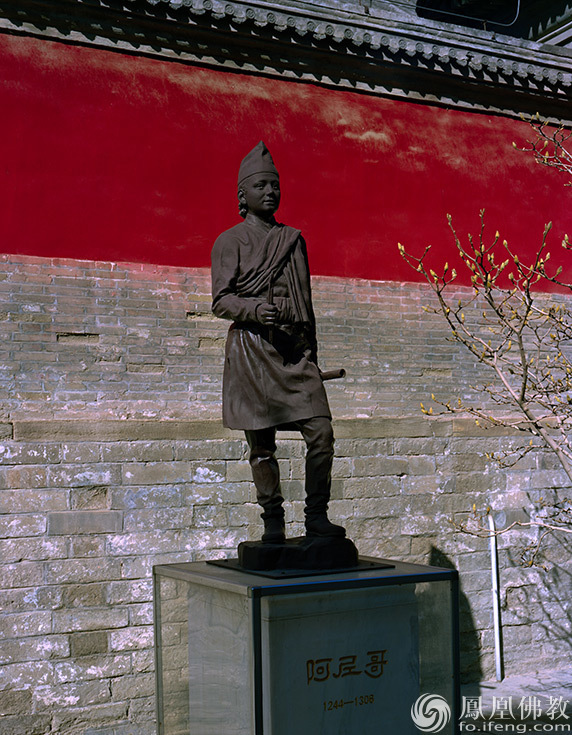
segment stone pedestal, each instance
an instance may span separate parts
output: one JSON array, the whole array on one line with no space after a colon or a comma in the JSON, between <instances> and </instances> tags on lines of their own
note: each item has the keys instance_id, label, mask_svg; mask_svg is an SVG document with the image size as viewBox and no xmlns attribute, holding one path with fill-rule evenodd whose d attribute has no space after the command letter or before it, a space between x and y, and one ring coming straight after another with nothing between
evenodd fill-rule
<instances>
[{"instance_id":1,"label":"stone pedestal","mask_svg":"<svg viewBox=\"0 0 572 735\"><path fill-rule=\"evenodd\" d=\"M326 733L377 735L382 732L416 735L419 731L412 722L411 709L420 695L428 692L445 698L452 717L440 732L451 735L458 712L457 577L454 571L393 562L391 568L271 580L247 573L201 563L162 565L154 568L158 733L164 735L311 735Z\"/></svg>"}]
</instances>

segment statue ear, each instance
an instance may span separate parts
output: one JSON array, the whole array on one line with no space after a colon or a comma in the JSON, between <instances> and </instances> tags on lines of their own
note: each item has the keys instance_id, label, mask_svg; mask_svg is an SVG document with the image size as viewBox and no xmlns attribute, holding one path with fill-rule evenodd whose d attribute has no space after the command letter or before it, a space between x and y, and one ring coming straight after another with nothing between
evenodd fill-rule
<instances>
[{"instance_id":1,"label":"statue ear","mask_svg":"<svg viewBox=\"0 0 572 735\"><path fill-rule=\"evenodd\" d=\"M239 214L243 218L245 218L248 212L248 208L244 192L242 189L238 189Z\"/></svg>"}]
</instances>

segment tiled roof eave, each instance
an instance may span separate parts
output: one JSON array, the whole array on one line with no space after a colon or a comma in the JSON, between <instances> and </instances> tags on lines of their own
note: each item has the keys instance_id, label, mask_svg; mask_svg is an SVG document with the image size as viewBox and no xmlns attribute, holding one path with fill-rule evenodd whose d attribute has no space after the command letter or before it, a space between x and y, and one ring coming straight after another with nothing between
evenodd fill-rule
<instances>
[{"instance_id":1,"label":"tiled roof eave","mask_svg":"<svg viewBox=\"0 0 572 735\"><path fill-rule=\"evenodd\" d=\"M420 97L434 89L435 98L448 96L455 102L462 97L464 88L478 98L490 93L498 97L498 101L482 105L499 109L504 94L530 98L524 108L518 100L511 104L513 110L535 111L534 104L549 100L557 103L554 114L562 118L572 98L572 52L538 44L428 22L421 25L373 17L359 13L294 2L288 5L258 0L61 0L49 2L21 0L10 3L0 0L0 25L18 25L3 12L3 7L18 4L22 16L26 6L42 7L47 23L58 10L60 19L69 17L70 41L83 32L83 42L96 43L107 37L118 49L169 56L187 60L269 73L291 74L296 77L324 82L332 63L336 68L331 83L349 83L359 86L358 78L363 78L365 87L375 91L377 76L382 88L407 86L412 79L420 79ZM65 36L54 19L55 27L37 28L39 35ZM266 59L264 69L259 62L249 65L248 55L256 53ZM16 30L34 32L34 14L30 13L32 21ZM217 54L221 41L229 47ZM281 59L282 67L273 61L273 56Z\"/></svg>"},{"instance_id":2,"label":"tiled roof eave","mask_svg":"<svg viewBox=\"0 0 572 735\"><path fill-rule=\"evenodd\" d=\"M572 87L572 53L555 49L547 50L540 44L503 37L484 32L447 32L426 21L418 25L362 16L341 9L323 8L314 5L311 10L299 4L288 7L272 2L242 2L235 0L146 0L150 6L166 5L174 9L187 8L191 14L207 14L218 20L226 18L237 25L249 21L259 27L271 28L278 32L290 28L302 37L309 36L317 40L329 39L333 44L365 45L373 50L402 50L412 63L456 61L459 66L468 65L476 70L483 68L495 71L502 69L506 76L553 77L565 86Z\"/></svg>"}]
</instances>

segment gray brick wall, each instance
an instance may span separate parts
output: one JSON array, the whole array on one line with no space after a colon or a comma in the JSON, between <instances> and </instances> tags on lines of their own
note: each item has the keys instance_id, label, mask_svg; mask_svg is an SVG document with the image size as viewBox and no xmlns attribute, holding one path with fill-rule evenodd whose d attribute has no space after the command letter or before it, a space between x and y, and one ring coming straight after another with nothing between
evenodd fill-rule
<instances>
[{"instance_id":1,"label":"gray brick wall","mask_svg":"<svg viewBox=\"0 0 572 735\"><path fill-rule=\"evenodd\" d=\"M239 541L257 536L261 528L242 437L220 425L220 374L226 325L209 317L208 273L204 271L3 256L2 265L2 413L0 417L0 556L2 567L0 598L0 731L4 734L149 735L154 732L151 573L153 564L232 556ZM473 508L491 507L499 521L526 517L523 510L567 483L548 455L530 456L508 471L489 464L484 455L515 439L500 432L481 433L471 420L427 419L417 407L432 392L469 391L478 374L445 336L439 321L420 310L430 297L421 285L314 279L324 368L344 365L350 374L344 383L329 385L337 435L331 516L344 523L362 554L457 567L462 577L462 667L466 680L494 674L488 542L458 532L454 524L466 519ZM510 673L568 663L570 566L565 545L553 539L545 549L546 571L519 567L519 550L536 536L536 531L521 531L499 539L506 670ZM302 533L303 451L301 439L287 433L278 444L290 535Z\"/></svg>"},{"instance_id":2,"label":"gray brick wall","mask_svg":"<svg viewBox=\"0 0 572 735\"><path fill-rule=\"evenodd\" d=\"M3 397L0 417L27 418L31 415L86 418L106 416L119 418L198 419L219 417L223 349L228 323L212 316L210 309L210 278L208 270L37 258L0 255L0 390ZM313 279L322 369L344 366L349 373L345 381L329 383L329 395L335 416L347 418L417 414L420 402L432 391L449 395L453 374L456 385L466 393L480 374L445 341L446 332L438 318L423 313L421 305L431 300L426 288L418 285L325 278Z\"/></svg>"}]
</instances>

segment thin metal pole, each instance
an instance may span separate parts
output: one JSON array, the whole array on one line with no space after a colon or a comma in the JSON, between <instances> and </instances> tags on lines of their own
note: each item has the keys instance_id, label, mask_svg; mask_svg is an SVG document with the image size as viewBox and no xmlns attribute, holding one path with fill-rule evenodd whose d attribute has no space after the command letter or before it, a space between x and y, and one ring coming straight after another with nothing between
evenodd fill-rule
<instances>
[{"instance_id":1,"label":"thin metal pole","mask_svg":"<svg viewBox=\"0 0 572 735\"><path fill-rule=\"evenodd\" d=\"M499 577L498 566L497 535L493 516L489 512L488 517L490 533L489 543L491 560L491 573L492 593L493 615L495 650L495 659L496 677L497 681L502 681L504 677L502 657L502 639L500 609Z\"/></svg>"}]
</instances>

